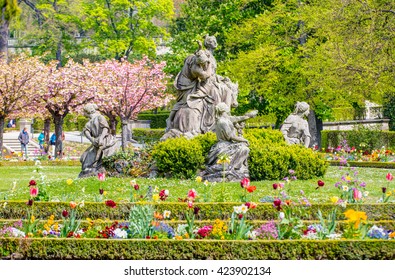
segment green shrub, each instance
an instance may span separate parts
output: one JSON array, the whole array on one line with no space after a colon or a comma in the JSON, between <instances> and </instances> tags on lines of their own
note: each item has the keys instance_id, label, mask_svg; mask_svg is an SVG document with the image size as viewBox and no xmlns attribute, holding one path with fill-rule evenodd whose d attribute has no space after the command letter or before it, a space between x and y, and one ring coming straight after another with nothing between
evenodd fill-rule
<instances>
[{"instance_id":1,"label":"green shrub","mask_svg":"<svg viewBox=\"0 0 395 280\"><path fill-rule=\"evenodd\" d=\"M169 116L170 112L162 112L164 113L152 114L139 114L138 116L138 120L150 120L150 128L155 129L162 128L166 128L166 120Z\"/></svg>"},{"instance_id":2,"label":"green shrub","mask_svg":"<svg viewBox=\"0 0 395 280\"><path fill-rule=\"evenodd\" d=\"M85 202L83 207L78 209L79 215L84 218L99 219L121 220L125 221L129 219L130 209L134 206L142 203L126 203L117 201L116 209L106 206L104 202ZM337 220L344 220L346 219L342 213L349 209L365 212L369 221L377 221L394 220L395 207L395 203L359 204L349 203L344 209L337 211ZM222 203L218 202L212 203L197 202L193 204L200 209L198 216L200 220L212 220L219 219L226 220L230 218L235 206L240 206L240 202L226 202ZM70 207L68 202L34 202L34 216L38 219L47 220L52 214L57 219L62 219L62 211ZM0 200L0 219L19 219L26 217L28 208L25 201L8 201ZM152 205L157 212L161 213L165 210L171 211L172 219L179 220L185 220L185 215L187 207L185 202L163 202L157 203L145 202L142 204ZM248 212L248 220L274 220L278 219L278 210L274 208L272 203L258 203L258 207ZM321 203L319 204L312 204L310 207L298 206L293 207L298 212L303 211L305 220L317 220L317 213L319 209L326 218L334 209L340 206L328 203Z\"/></svg>"},{"instance_id":3,"label":"green shrub","mask_svg":"<svg viewBox=\"0 0 395 280\"><path fill-rule=\"evenodd\" d=\"M359 167L376 168L391 169L395 169L395 162L381 162L357 161L347 161L347 165L351 167ZM328 163L332 166L341 166L340 161L328 161Z\"/></svg>"},{"instance_id":4,"label":"green shrub","mask_svg":"<svg viewBox=\"0 0 395 280\"><path fill-rule=\"evenodd\" d=\"M294 259L315 260L319 259L342 260L348 259L361 260L371 259L378 260L393 260L395 256L395 240L389 240L259 240L251 241L205 240L172 240L138 239L130 240L62 238L0 238L0 258L5 259L40 259L51 260L72 259L89 260L93 259L114 260L126 259L131 260L135 259L142 260L219 260L279 260Z\"/></svg>"},{"instance_id":5,"label":"green shrub","mask_svg":"<svg viewBox=\"0 0 395 280\"><path fill-rule=\"evenodd\" d=\"M132 132L133 139L134 139L139 142L150 143L159 141L162 136L164 135L165 131L164 129L154 129L138 128L134 128Z\"/></svg>"},{"instance_id":6,"label":"green shrub","mask_svg":"<svg viewBox=\"0 0 395 280\"><path fill-rule=\"evenodd\" d=\"M287 145L284 140L283 136L280 131L268 129L249 129L245 135L250 143L250 152L248 161L251 180L279 180L289 175L289 169L295 170L295 175L300 179L310 179L316 177L320 177L324 175L328 166L326 162L320 158L318 154L310 149L297 145Z\"/></svg>"},{"instance_id":7,"label":"green shrub","mask_svg":"<svg viewBox=\"0 0 395 280\"><path fill-rule=\"evenodd\" d=\"M202 148L198 140L188 140L181 136L180 138L168 139L166 141L160 142L153 146L152 152L152 156L156 163L159 172L167 176L179 178L191 178L195 176L198 170L203 167L204 160Z\"/></svg>"},{"instance_id":8,"label":"green shrub","mask_svg":"<svg viewBox=\"0 0 395 280\"><path fill-rule=\"evenodd\" d=\"M207 132L209 133L199 135L194 138L193 141L197 141L200 145L202 148L202 154L204 158L206 158L211 148L217 141L216 134L212 132Z\"/></svg>"},{"instance_id":9,"label":"green shrub","mask_svg":"<svg viewBox=\"0 0 395 280\"><path fill-rule=\"evenodd\" d=\"M267 144L268 143L260 144L258 140L250 144L249 168L251 180L279 180L289 175L289 171L290 169L294 170L297 177L304 180L323 176L327 170L328 164L320 158L318 154L310 149L297 145L273 144L275 143Z\"/></svg>"},{"instance_id":10,"label":"green shrub","mask_svg":"<svg viewBox=\"0 0 395 280\"><path fill-rule=\"evenodd\" d=\"M260 143L266 142L269 143L286 143L282 134L279 130L265 129L258 129L254 128L256 129L246 129L245 132L244 136L250 141L260 141Z\"/></svg>"}]
</instances>

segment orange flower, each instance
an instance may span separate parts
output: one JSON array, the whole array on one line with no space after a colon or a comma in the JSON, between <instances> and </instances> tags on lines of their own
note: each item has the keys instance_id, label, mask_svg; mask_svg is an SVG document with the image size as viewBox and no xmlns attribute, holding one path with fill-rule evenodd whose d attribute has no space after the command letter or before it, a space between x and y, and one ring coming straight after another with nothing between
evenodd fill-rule
<instances>
[{"instance_id":1,"label":"orange flower","mask_svg":"<svg viewBox=\"0 0 395 280\"><path fill-rule=\"evenodd\" d=\"M158 220L162 220L163 219L163 215L158 212L154 212L154 218Z\"/></svg>"},{"instance_id":2,"label":"orange flower","mask_svg":"<svg viewBox=\"0 0 395 280\"><path fill-rule=\"evenodd\" d=\"M153 221L151 222L152 226L156 227L160 227L158 226L160 225L158 221Z\"/></svg>"},{"instance_id":3,"label":"orange flower","mask_svg":"<svg viewBox=\"0 0 395 280\"><path fill-rule=\"evenodd\" d=\"M250 193L254 192L256 190L256 186L249 186L245 188L247 189L246 190Z\"/></svg>"},{"instance_id":4,"label":"orange flower","mask_svg":"<svg viewBox=\"0 0 395 280\"><path fill-rule=\"evenodd\" d=\"M77 204L75 202L71 201L70 204L70 208L72 209L76 208Z\"/></svg>"},{"instance_id":5,"label":"orange flower","mask_svg":"<svg viewBox=\"0 0 395 280\"><path fill-rule=\"evenodd\" d=\"M285 200L285 202L288 206L289 205L293 202L290 200Z\"/></svg>"}]
</instances>

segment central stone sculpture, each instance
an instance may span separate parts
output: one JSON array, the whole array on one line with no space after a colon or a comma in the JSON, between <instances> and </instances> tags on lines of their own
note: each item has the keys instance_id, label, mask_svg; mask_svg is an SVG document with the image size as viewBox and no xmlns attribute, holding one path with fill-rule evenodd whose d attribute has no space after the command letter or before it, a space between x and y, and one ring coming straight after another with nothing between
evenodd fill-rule
<instances>
[{"instance_id":1,"label":"central stone sculpture","mask_svg":"<svg viewBox=\"0 0 395 280\"><path fill-rule=\"evenodd\" d=\"M204 43L205 49L203 49L202 45L199 41L199 48L194 54L189 56L185 59L183 68L178 74L175 80L174 85L177 90L178 94L177 102L173 108L167 121L167 126L165 135L160 139L162 140L183 136L189 139L201 134L214 130L215 124L215 106L221 102L225 103L230 107L237 107L238 85L231 82L229 78L223 77L216 74L217 63L212 53L217 46L217 44L214 36L206 36Z\"/></svg>"},{"instance_id":2,"label":"central stone sculpture","mask_svg":"<svg viewBox=\"0 0 395 280\"><path fill-rule=\"evenodd\" d=\"M253 111L242 116L230 116L230 109L226 103L219 103L216 107L216 121L215 130L218 142L211 147L207 160L206 170L201 175L205 180L218 182L224 180L231 181L240 180L249 177L249 174L247 160L250 150L248 147L248 140L243 137L241 128L244 121L257 115L258 111Z\"/></svg>"}]
</instances>

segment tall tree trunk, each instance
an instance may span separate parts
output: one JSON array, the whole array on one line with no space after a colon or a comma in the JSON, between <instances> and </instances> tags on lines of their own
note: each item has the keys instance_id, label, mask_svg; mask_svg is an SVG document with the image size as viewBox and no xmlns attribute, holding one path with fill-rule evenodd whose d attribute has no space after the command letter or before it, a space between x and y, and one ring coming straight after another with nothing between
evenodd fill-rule
<instances>
[{"instance_id":1,"label":"tall tree trunk","mask_svg":"<svg viewBox=\"0 0 395 280\"><path fill-rule=\"evenodd\" d=\"M62 115L56 115L52 118L54 119L55 129L56 140L55 147L55 158L62 158L63 154L63 150L62 149L63 145L62 136L63 128L64 116Z\"/></svg>"},{"instance_id":2,"label":"tall tree trunk","mask_svg":"<svg viewBox=\"0 0 395 280\"><path fill-rule=\"evenodd\" d=\"M4 130L5 118L4 116L0 116L0 157L4 156L3 155L3 140Z\"/></svg>"},{"instance_id":3,"label":"tall tree trunk","mask_svg":"<svg viewBox=\"0 0 395 280\"><path fill-rule=\"evenodd\" d=\"M62 67L62 45L61 41L59 41L57 47L56 56L56 60L59 61L57 66L58 68Z\"/></svg>"},{"instance_id":4,"label":"tall tree trunk","mask_svg":"<svg viewBox=\"0 0 395 280\"><path fill-rule=\"evenodd\" d=\"M115 136L116 136L116 132L118 121L116 117L112 115L107 116L109 117L109 121L110 133Z\"/></svg>"},{"instance_id":5,"label":"tall tree trunk","mask_svg":"<svg viewBox=\"0 0 395 280\"><path fill-rule=\"evenodd\" d=\"M50 128L51 118L46 118L44 121L44 128L43 126L44 134L44 142L46 143L45 148L45 152L48 153L49 147L50 132Z\"/></svg>"},{"instance_id":6,"label":"tall tree trunk","mask_svg":"<svg viewBox=\"0 0 395 280\"><path fill-rule=\"evenodd\" d=\"M3 59L8 60L8 47L9 27L9 21L5 19L5 6L1 12L0 25L0 59Z\"/></svg>"},{"instance_id":7,"label":"tall tree trunk","mask_svg":"<svg viewBox=\"0 0 395 280\"><path fill-rule=\"evenodd\" d=\"M122 131L121 133L122 137L121 148L122 146L122 151L125 151L126 149L127 144L128 140L128 131L129 133L128 124L128 120L126 119L121 119Z\"/></svg>"}]
</instances>

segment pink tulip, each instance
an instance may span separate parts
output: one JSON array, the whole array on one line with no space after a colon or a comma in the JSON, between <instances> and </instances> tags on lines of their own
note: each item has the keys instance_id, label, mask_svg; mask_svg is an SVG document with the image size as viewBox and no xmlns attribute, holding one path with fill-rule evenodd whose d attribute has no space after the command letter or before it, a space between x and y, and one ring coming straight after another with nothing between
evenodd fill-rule
<instances>
[{"instance_id":1,"label":"pink tulip","mask_svg":"<svg viewBox=\"0 0 395 280\"><path fill-rule=\"evenodd\" d=\"M356 200L358 200L362 198L362 192L355 188L353 188L353 198Z\"/></svg>"},{"instance_id":2,"label":"pink tulip","mask_svg":"<svg viewBox=\"0 0 395 280\"><path fill-rule=\"evenodd\" d=\"M193 202L192 201L188 201L188 208L193 208Z\"/></svg>"},{"instance_id":3,"label":"pink tulip","mask_svg":"<svg viewBox=\"0 0 395 280\"><path fill-rule=\"evenodd\" d=\"M392 181L393 179L393 175L391 173L387 173L386 178L388 181Z\"/></svg>"},{"instance_id":4,"label":"pink tulip","mask_svg":"<svg viewBox=\"0 0 395 280\"><path fill-rule=\"evenodd\" d=\"M98 177L99 181L104 181L105 179L105 173L98 173Z\"/></svg>"},{"instance_id":5,"label":"pink tulip","mask_svg":"<svg viewBox=\"0 0 395 280\"><path fill-rule=\"evenodd\" d=\"M36 197L38 194L38 187L31 187L30 190L30 196L32 197Z\"/></svg>"},{"instance_id":6,"label":"pink tulip","mask_svg":"<svg viewBox=\"0 0 395 280\"><path fill-rule=\"evenodd\" d=\"M241 187L244 188L248 187L250 184L250 180L247 178L243 178L240 182Z\"/></svg>"}]
</instances>

